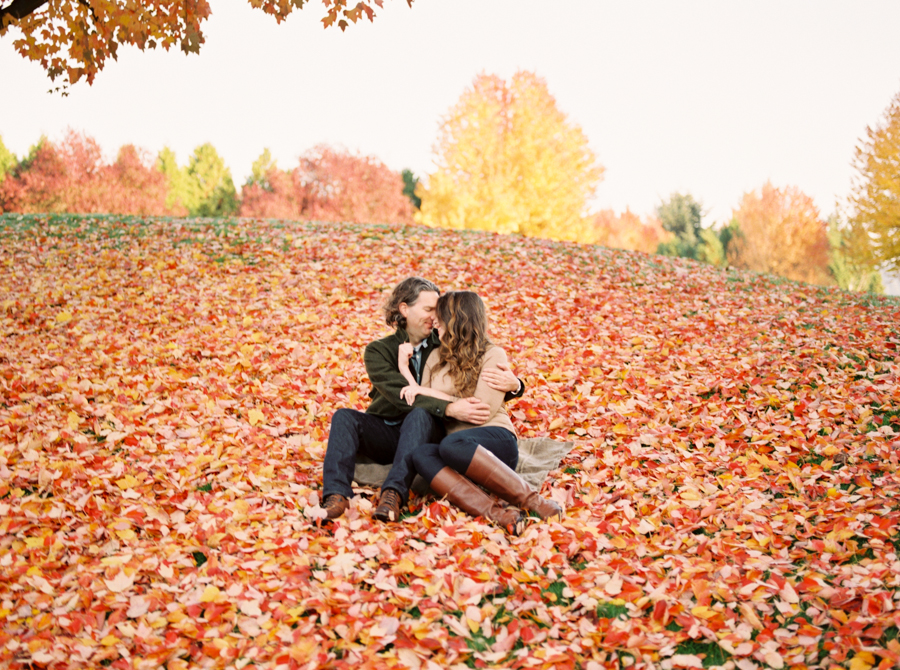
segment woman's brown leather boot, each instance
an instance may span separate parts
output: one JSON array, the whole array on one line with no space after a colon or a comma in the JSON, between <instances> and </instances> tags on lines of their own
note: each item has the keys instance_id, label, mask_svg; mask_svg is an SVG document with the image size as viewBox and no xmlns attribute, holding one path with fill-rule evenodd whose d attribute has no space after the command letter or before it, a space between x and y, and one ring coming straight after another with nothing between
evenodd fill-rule
<instances>
[{"instance_id":1,"label":"woman's brown leather boot","mask_svg":"<svg viewBox=\"0 0 900 670\"><path fill-rule=\"evenodd\" d=\"M543 519L555 516L562 518L564 511L555 501L544 498L536 492L514 471L488 450L479 445L466 472L466 477L490 491L502 499L526 511L535 513Z\"/></svg>"},{"instance_id":2,"label":"woman's brown leather boot","mask_svg":"<svg viewBox=\"0 0 900 670\"><path fill-rule=\"evenodd\" d=\"M499 502L468 479L449 467L444 467L435 476L429 484L433 491L472 516L481 516L491 521L513 535L519 535L524 528L525 518L520 510L502 506Z\"/></svg>"}]
</instances>

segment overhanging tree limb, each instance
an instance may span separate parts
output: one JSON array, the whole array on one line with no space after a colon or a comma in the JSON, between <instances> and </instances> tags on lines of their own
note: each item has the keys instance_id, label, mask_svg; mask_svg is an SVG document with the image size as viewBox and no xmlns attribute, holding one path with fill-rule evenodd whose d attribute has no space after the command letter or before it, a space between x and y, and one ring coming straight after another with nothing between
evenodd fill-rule
<instances>
[{"instance_id":1,"label":"overhanging tree limb","mask_svg":"<svg viewBox=\"0 0 900 670\"><path fill-rule=\"evenodd\" d=\"M64 93L71 84L84 79L89 85L103 68L108 57L115 59L119 45L130 45L142 50L159 47L166 49L179 44L185 52L198 52L204 41L203 23L211 14L211 0L155 0L151 2L97 2L90 0L0 0L0 34L6 35L11 25L22 33L11 38L14 47L24 58L40 63L52 80L61 79L61 84L57 89ZM350 5L347 0L324 0L325 15L321 20L325 27L337 23L341 29L364 18L371 20L375 17L375 7L381 7L384 0L359 0ZM251 6L272 16L280 22L294 11L305 7L307 0L246 0ZM47 11L35 11L46 6Z\"/></svg>"}]
</instances>

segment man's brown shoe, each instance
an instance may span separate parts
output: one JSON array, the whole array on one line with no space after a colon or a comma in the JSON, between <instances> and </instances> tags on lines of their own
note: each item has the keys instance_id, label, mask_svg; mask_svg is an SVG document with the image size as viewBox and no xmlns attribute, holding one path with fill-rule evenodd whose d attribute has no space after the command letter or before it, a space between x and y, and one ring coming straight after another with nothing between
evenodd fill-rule
<instances>
[{"instance_id":1,"label":"man's brown shoe","mask_svg":"<svg viewBox=\"0 0 900 670\"><path fill-rule=\"evenodd\" d=\"M341 516L349 506L349 500L345 497L339 494L330 494L325 498L323 506L327 514L326 519L330 520Z\"/></svg>"},{"instance_id":2,"label":"man's brown shoe","mask_svg":"<svg viewBox=\"0 0 900 670\"><path fill-rule=\"evenodd\" d=\"M394 522L399 521L400 517L401 505L402 500L399 492L393 489L387 488L381 494L379 503L372 515L374 519L384 522Z\"/></svg>"}]
</instances>

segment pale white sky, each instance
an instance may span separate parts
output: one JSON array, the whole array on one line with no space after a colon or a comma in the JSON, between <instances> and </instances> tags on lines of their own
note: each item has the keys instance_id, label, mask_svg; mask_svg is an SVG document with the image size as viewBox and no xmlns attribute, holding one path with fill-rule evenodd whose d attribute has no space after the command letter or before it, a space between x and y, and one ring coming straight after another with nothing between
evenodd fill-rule
<instances>
[{"instance_id":1,"label":"pale white sky","mask_svg":"<svg viewBox=\"0 0 900 670\"><path fill-rule=\"evenodd\" d=\"M68 126L95 137L110 157L126 142L157 152L168 144L183 165L196 145L209 141L222 153L239 187L264 147L270 148L282 167L294 167L300 154L321 141L377 156L394 169L410 168L419 175L430 173L439 120L480 71L508 77L519 68L543 75L560 108L584 130L606 171L594 206L648 214L674 191L690 192L706 206L706 224L725 220L744 194L771 179L776 186L796 185L813 197L825 217L851 189L853 149L869 124L876 124L900 85L900 2L662 0L621 2L594 0L416 0L411 10L403 0L387 0L373 23L352 25L346 32L321 27L322 4L313 2L281 25L241 0L211 0L213 12L199 56L127 49L101 73L92 87L76 84L68 98L46 92L51 84L42 70L14 53L9 36L0 41L3 102L0 106L0 137L19 156L43 134L59 140Z\"/></svg>"}]
</instances>

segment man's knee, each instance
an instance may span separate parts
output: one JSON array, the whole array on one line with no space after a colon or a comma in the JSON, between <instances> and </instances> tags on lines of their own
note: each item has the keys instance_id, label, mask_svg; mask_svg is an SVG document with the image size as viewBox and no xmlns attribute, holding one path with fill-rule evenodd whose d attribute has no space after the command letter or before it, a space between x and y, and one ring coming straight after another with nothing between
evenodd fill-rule
<instances>
[{"instance_id":1,"label":"man's knee","mask_svg":"<svg viewBox=\"0 0 900 670\"><path fill-rule=\"evenodd\" d=\"M356 415L358 414L357 410L346 408L341 408L336 410L332 417L331 424L332 430L336 427L342 428L347 427L355 427L357 423Z\"/></svg>"},{"instance_id":2,"label":"man's knee","mask_svg":"<svg viewBox=\"0 0 900 670\"><path fill-rule=\"evenodd\" d=\"M420 408L414 408L404 419L400 430L406 432L413 431L430 433L435 426L435 418L425 410Z\"/></svg>"}]
</instances>

